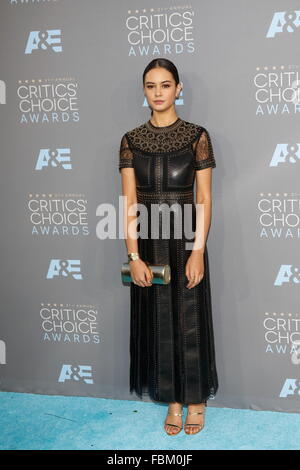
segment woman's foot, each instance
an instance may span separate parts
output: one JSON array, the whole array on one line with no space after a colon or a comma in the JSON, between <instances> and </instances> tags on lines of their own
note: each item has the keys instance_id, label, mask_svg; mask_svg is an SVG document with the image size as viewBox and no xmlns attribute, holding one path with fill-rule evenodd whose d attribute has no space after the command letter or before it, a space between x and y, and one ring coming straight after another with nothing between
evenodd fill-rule
<instances>
[{"instance_id":1,"label":"woman's foot","mask_svg":"<svg viewBox=\"0 0 300 470\"><path fill-rule=\"evenodd\" d=\"M205 411L206 403L204 402L205 403L189 405L186 419L184 429L185 427L185 433L188 434L195 434L202 430L204 426Z\"/></svg>"},{"instance_id":2,"label":"woman's foot","mask_svg":"<svg viewBox=\"0 0 300 470\"><path fill-rule=\"evenodd\" d=\"M168 408L168 412L164 425L164 427L168 435L172 435L177 434L181 431L182 427L182 404L176 402L174 403L170 403Z\"/></svg>"}]
</instances>

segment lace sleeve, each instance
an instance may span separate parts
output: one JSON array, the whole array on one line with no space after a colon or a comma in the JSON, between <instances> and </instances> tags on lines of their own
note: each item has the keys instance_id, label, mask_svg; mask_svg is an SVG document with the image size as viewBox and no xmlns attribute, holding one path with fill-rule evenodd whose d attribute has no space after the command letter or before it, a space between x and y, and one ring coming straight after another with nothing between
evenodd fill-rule
<instances>
[{"instance_id":1,"label":"lace sleeve","mask_svg":"<svg viewBox=\"0 0 300 470\"><path fill-rule=\"evenodd\" d=\"M205 128L201 133L199 138L193 143L193 147L195 155L195 170L201 170L209 167L213 168L217 166L215 161L213 149L210 137L208 132Z\"/></svg>"},{"instance_id":2,"label":"lace sleeve","mask_svg":"<svg viewBox=\"0 0 300 470\"><path fill-rule=\"evenodd\" d=\"M122 168L133 168L133 154L129 147L128 138L127 140L126 134L124 134L121 140L119 154L119 171L120 173Z\"/></svg>"}]
</instances>

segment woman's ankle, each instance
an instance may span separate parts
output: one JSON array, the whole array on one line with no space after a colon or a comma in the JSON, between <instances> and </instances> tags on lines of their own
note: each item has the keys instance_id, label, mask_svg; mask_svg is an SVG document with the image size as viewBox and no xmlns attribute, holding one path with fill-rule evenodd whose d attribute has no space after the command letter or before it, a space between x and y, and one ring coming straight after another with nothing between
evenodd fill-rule
<instances>
[{"instance_id":1,"label":"woman's ankle","mask_svg":"<svg viewBox=\"0 0 300 470\"><path fill-rule=\"evenodd\" d=\"M171 402L170 404L169 402L169 407L175 409L175 408L178 409L176 408L180 409L182 408L182 404L178 402Z\"/></svg>"},{"instance_id":2,"label":"woman's ankle","mask_svg":"<svg viewBox=\"0 0 300 470\"><path fill-rule=\"evenodd\" d=\"M202 402L198 403L192 403L188 404L188 407L192 407L192 408L201 406L205 407L206 406L206 402Z\"/></svg>"}]
</instances>

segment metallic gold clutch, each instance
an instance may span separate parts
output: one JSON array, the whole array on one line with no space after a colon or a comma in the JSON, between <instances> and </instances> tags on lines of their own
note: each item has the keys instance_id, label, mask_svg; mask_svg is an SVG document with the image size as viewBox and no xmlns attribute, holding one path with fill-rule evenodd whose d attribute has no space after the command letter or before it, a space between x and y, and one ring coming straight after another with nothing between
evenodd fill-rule
<instances>
[{"instance_id":1,"label":"metallic gold clutch","mask_svg":"<svg viewBox=\"0 0 300 470\"><path fill-rule=\"evenodd\" d=\"M152 265L147 262L145 262L150 270L153 272L152 284L160 284L165 285L170 283L171 277L171 273L170 266L168 265ZM123 282L132 282L132 281L129 262L122 264L121 273L121 277Z\"/></svg>"}]
</instances>

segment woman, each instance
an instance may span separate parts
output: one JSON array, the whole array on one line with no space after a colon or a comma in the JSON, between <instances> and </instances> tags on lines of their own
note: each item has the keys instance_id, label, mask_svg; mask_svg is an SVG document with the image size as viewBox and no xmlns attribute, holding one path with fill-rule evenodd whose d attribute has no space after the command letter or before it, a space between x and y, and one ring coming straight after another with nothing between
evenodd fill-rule
<instances>
[{"instance_id":1,"label":"woman","mask_svg":"<svg viewBox=\"0 0 300 470\"><path fill-rule=\"evenodd\" d=\"M143 73L143 91L152 110L151 117L147 122L125 133L120 141L119 168L122 180L122 191L125 202L125 238L132 280L130 291L131 300L130 351L130 393L134 391L141 397L147 393L153 400L170 404L164 426L169 435L178 434L182 428L183 405L188 405L188 412L185 423L185 432L192 435L204 428L204 415L207 398L214 398L218 388L218 382L215 358L208 257L206 241L211 221L211 188L212 170L216 165L208 131L202 125L187 122L176 115L175 102L181 90L177 68L170 60L159 58L150 62ZM169 265L171 269L171 283L166 285L151 284L152 274L145 262L152 264ZM141 204L147 210L146 223L148 227L147 236L139 236L138 226ZM169 210L169 237L161 235L163 212L175 204L178 212ZM158 206L158 221L150 214L153 205ZM196 201L202 210L195 206L193 190L196 178ZM189 230L182 230L182 236L178 237L177 229L180 224ZM159 229L158 237L152 236L151 228ZM190 211L185 211L185 206L190 206ZM133 213L128 210L135 207ZM193 236L188 237L192 230Z\"/></svg>"}]
</instances>

